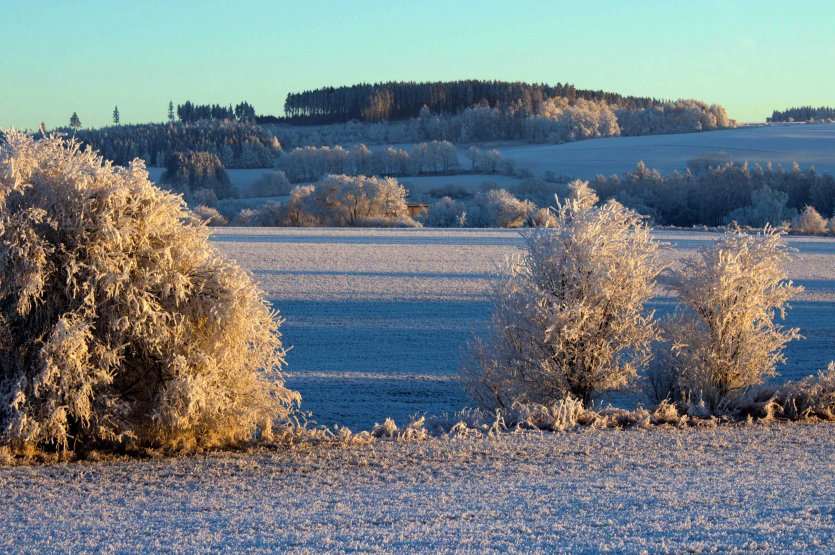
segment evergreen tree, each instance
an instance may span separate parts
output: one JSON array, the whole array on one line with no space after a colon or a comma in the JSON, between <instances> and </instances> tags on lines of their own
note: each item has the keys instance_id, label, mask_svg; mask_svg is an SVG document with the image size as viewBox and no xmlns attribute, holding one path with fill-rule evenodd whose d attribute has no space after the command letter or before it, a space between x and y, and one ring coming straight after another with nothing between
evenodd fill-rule
<instances>
[{"instance_id":1,"label":"evergreen tree","mask_svg":"<svg viewBox=\"0 0 835 555\"><path fill-rule=\"evenodd\" d=\"M168 110L168 119L169 123L174 123L175 121L175 113L174 104L172 100L169 101Z\"/></svg>"},{"instance_id":2,"label":"evergreen tree","mask_svg":"<svg viewBox=\"0 0 835 555\"><path fill-rule=\"evenodd\" d=\"M117 105L116 107L115 105L112 116L113 122L116 125L120 125L120 113Z\"/></svg>"},{"instance_id":3,"label":"evergreen tree","mask_svg":"<svg viewBox=\"0 0 835 555\"><path fill-rule=\"evenodd\" d=\"M80 129L81 125L80 119L79 118L76 112L73 112L69 123L70 127L76 130Z\"/></svg>"}]
</instances>

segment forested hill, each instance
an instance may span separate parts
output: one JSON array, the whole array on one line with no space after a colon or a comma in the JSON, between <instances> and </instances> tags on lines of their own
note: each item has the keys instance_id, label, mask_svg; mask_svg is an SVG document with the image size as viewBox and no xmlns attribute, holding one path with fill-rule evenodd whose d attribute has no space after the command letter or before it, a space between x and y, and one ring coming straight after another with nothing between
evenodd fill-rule
<instances>
[{"instance_id":1,"label":"forested hill","mask_svg":"<svg viewBox=\"0 0 835 555\"><path fill-rule=\"evenodd\" d=\"M455 114L474 105L484 105L517 111L524 115L536 113L538 105L552 98L559 97L574 101L578 99L601 101L614 107L633 110L650 108L661 101L652 98L632 97L609 92L577 89L572 85L558 83L554 85L496 81L464 80L449 82L392 82L321 88L313 90L288 94L285 103L285 117L296 124L323 124L347 122L354 119L369 122L385 120L398 120L417 117L424 105L435 114Z\"/></svg>"}]
</instances>

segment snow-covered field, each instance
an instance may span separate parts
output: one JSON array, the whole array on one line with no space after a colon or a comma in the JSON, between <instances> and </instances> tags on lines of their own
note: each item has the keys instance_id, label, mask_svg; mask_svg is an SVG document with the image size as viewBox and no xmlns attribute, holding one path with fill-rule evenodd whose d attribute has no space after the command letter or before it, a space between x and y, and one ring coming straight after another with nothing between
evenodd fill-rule
<instances>
[{"instance_id":1,"label":"snow-covered field","mask_svg":"<svg viewBox=\"0 0 835 555\"><path fill-rule=\"evenodd\" d=\"M528 169L538 176L549 170L561 175L590 179L601 173L606 175L631 171L640 159L649 166L667 172L685 169L687 162L709 152L723 151L737 162L782 164L787 171L795 160L805 169L812 165L820 172L835 173L835 124L795 124L748 127L699 133L634 137L616 137L581 141L559 145L517 145L497 148L504 157L515 159L519 168Z\"/></svg>"},{"instance_id":2,"label":"snow-covered field","mask_svg":"<svg viewBox=\"0 0 835 555\"><path fill-rule=\"evenodd\" d=\"M0 551L11 553L387 552L656 553L832 553L835 549L835 438L831 424L784 423L685 429L579 430L562 433L516 433L487 439L436 438L420 443L377 442L368 446L331 446L168 458L0 468L3 524L0 528ZM517 232L496 230L365 230L222 228L212 238L220 248L250 268L287 319L284 330L294 348L289 355L290 385L303 391L305 406L322 422L364 427L389 415L403 422L410 413L452 411L467 403L454 376L458 352L467 337L485 321L489 307L485 298L496 266L522 245ZM789 240L799 250L790 274L807 288L790 313L789 324L800 326L807 339L791 346L784 376L795 377L822 367L835 353L835 239L794 237ZM667 257L682 260L715 236L706 232L658 231L658 238L676 244ZM659 296L658 306L669 307L670 300Z\"/></svg>"},{"instance_id":3,"label":"snow-covered field","mask_svg":"<svg viewBox=\"0 0 835 555\"><path fill-rule=\"evenodd\" d=\"M468 404L456 376L459 356L467 339L483 325L489 315L488 292L494 273L507 257L519 251L523 241L517 231L501 230L222 228L215 231L213 239L220 248L251 270L287 321L283 326L286 342L294 346L288 355L289 385L303 393L303 405L320 424L342 424L354 429L366 429L390 415L402 424L413 414L453 412ZM789 241L798 251L789 270L792 278L807 289L793 304L786 324L799 327L806 339L789 344L788 359L779 379L795 378L822 370L835 355L835 238L792 236ZM718 236L712 232L658 231L657 238L673 244L667 259L683 259ZM662 311L671 309L673 300L660 295L654 304Z\"/></svg>"},{"instance_id":4,"label":"snow-covered field","mask_svg":"<svg viewBox=\"0 0 835 555\"><path fill-rule=\"evenodd\" d=\"M506 435L490 439L436 439L423 443L378 443L370 446L254 453L0 469L3 523L0 527L0 549L9 553L71 553L344 552L693 553L832 553L835 548L835 442L831 424L782 424L699 429L599 430L559 433Z\"/></svg>"}]
</instances>

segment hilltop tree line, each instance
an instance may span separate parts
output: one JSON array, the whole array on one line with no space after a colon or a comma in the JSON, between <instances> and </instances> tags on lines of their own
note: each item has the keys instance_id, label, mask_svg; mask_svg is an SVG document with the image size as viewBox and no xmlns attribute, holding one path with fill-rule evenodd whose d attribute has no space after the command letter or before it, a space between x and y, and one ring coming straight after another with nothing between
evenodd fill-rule
<instances>
[{"instance_id":1,"label":"hilltop tree line","mask_svg":"<svg viewBox=\"0 0 835 555\"><path fill-rule=\"evenodd\" d=\"M336 145L350 143L382 144L415 143L423 141L442 140L458 143L511 140L532 143L561 143L592 138L622 135L631 136L671 133L683 133L735 127L736 123L729 117L723 107L694 100L683 100L655 104L651 107L638 109L618 108L603 101L579 99L572 102L559 96L539 103L532 113L479 105L467 108L454 115L433 112L424 105L417 117L406 120L366 123L354 121L324 126L277 126L272 129L281 136L284 146L296 147Z\"/></svg>"},{"instance_id":2,"label":"hilltop tree line","mask_svg":"<svg viewBox=\"0 0 835 555\"><path fill-rule=\"evenodd\" d=\"M801 107L790 108L782 111L775 110L770 118L767 118L767 121L774 122L779 122L822 121L835 119L835 108L829 107L820 107L805 106Z\"/></svg>"},{"instance_id":3,"label":"hilltop tree line","mask_svg":"<svg viewBox=\"0 0 835 555\"><path fill-rule=\"evenodd\" d=\"M245 101L238 104L233 107L231 104L225 107L218 104L207 105L202 105L194 104L190 101L186 101L183 105L177 105L176 112L179 121L184 123L210 119L219 120L235 120L243 122L255 122L256 116L254 107Z\"/></svg>"},{"instance_id":4,"label":"hilltop tree line","mask_svg":"<svg viewBox=\"0 0 835 555\"><path fill-rule=\"evenodd\" d=\"M610 92L576 89L573 85L558 83L554 85L496 81L465 80L449 82L391 82L322 88L298 93L289 93L285 101L285 116L291 123L306 124L320 124L341 123L356 119L365 122L375 122L385 120L399 120L416 117L425 105L432 113L455 114L474 105L506 109L528 115L538 112L540 104L552 98L565 98L571 102L581 99L599 101L612 105L629 109L646 109L662 102L656 99L626 96Z\"/></svg>"},{"instance_id":5,"label":"hilltop tree line","mask_svg":"<svg viewBox=\"0 0 835 555\"><path fill-rule=\"evenodd\" d=\"M88 130L76 130L75 138L97 150L105 157L120 165L127 165L135 158L143 158L148 165L165 166L168 160L174 153L198 151L212 153L218 156L225 168L271 168L280 148L278 140L263 128L249 121L240 121L233 119L214 120L208 119L192 122L157 124L122 125Z\"/></svg>"}]
</instances>

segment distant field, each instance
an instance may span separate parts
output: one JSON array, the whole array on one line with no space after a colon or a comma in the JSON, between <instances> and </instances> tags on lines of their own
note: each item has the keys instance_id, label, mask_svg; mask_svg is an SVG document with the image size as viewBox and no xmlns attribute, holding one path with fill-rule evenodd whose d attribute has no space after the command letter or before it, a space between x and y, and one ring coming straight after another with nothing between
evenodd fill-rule
<instances>
[{"instance_id":1,"label":"distant field","mask_svg":"<svg viewBox=\"0 0 835 555\"><path fill-rule=\"evenodd\" d=\"M213 239L222 250L250 269L287 321L283 327L287 343L293 345L288 357L291 386L302 392L304 405L319 423L347 425L354 429L368 427L390 415L402 422L415 412L438 413L460 409L468 402L456 378L457 360L468 337L481 328L490 314L487 294L496 269L506 257L518 252L522 244L518 232L502 230L433 230L222 228L214 232ZM799 327L806 339L791 344L787 351L789 362L781 371L781 378L795 378L823 369L835 354L835 238L791 237L790 244L799 250L789 270L792 278L807 289L793 304L786 324ZM674 244L668 259L683 259L718 235L700 232L658 231L657 238ZM662 311L671 309L672 300L659 296L654 305Z\"/></svg>"},{"instance_id":2,"label":"distant field","mask_svg":"<svg viewBox=\"0 0 835 555\"><path fill-rule=\"evenodd\" d=\"M736 161L781 164L788 170L795 160L805 168L813 164L819 172L835 173L835 124L792 124L741 128L699 133L634 137L615 137L582 141L557 145L524 145L500 147L503 156L515 159L519 168L527 168L540 177L545 171L589 179L601 174L624 173L633 169L638 161L642 160L651 167L667 172L685 169L687 162L707 152L724 151Z\"/></svg>"}]
</instances>

